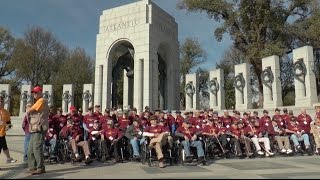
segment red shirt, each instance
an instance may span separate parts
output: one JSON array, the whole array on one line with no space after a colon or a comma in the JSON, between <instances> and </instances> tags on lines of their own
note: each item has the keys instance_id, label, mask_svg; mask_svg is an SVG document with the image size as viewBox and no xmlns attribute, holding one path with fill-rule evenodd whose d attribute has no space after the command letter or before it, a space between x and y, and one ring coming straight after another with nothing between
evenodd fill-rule
<instances>
[{"instance_id":1,"label":"red shirt","mask_svg":"<svg viewBox=\"0 0 320 180\"><path fill-rule=\"evenodd\" d=\"M291 123L287 124L287 129L295 132L301 132L302 130L302 129L298 122L294 123L295 122L289 122ZM290 134L292 134L291 132Z\"/></svg>"},{"instance_id":2,"label":"red shirt","mask_svg":"<svg viewBox=\"0 0 320 180\"><path fill-rule=\"evenodd\" d=\"M178 127L178 130L177 128L176 133L181 133L185 135L183 136L187 136L190 140L191 139L193 135L197 132L196 128L192 127L190 128Z\"/></svg>"},{"instance_id":3,"label":"red shirt","mask_svg":"<svg viewBox=\"0 0 320 180\"><path fill-rule=\"evenodd\" d=\"M273 126L272 121L268 119L265 119L264 124L263 123L261 127L260 125L260 128L261 132L268 132L268 134L272 135L276 135L276 133Z\"/></svg>"},{"instance_id":4,"label":"red shirt","mask_svg":"<svg viewBox=\"0 0 320 180\"><path fill-rule=\"evenodd\" d=\"M98 134L92 135L91 132L96 131L100 131L101 129L99 127L95 129L94 127L90 127L89 129L88 127L89 131L88 135L89 133L88 140L93 140L100 139L100 134Z\"/></svg>"},{"instance_id":5,"label":"red shirt","mask_svg":"<svg viewBox=\"0 0 320 180\"><path fill-rule=\"evenodd\" d=\"M176 118L176 124L179 126L177 127L182 127L182 126L184 119L181 115L177 115Z\"/></svg>"},{"instance_id":6,"label":"red shirt","mask_svg":"<svg viewBox=\"0 0 320 180\"><path fill-rule=\"evenodd\" d=\"M29 128L29 123L30 117L27 116L29 115L25 115L22 125L22 129L24 130L25 134L29 134L30 133Z\"/></svg>"},{"instance_id":7,"label":"red shirt","mask_svg":"<svg viewBox=\"0 0 320 180\"><path fill-rule=\"evenodd\" d=\"M57 130L61 130L67 123L67 117L63 115L56 115L58 114L54 115L53 117L55 124L55 129Z\"/></svg>"},{"instance_id":8,"label":"red shirt","mask_svg":"<svg viewBox=\"0 0 320 180\"><path fill-rule=\"evenodd\" d=\"M56 130L55 132L54 128L49 128L47 131L45 138L46 140L51 141L49 140L53 139L54 135L56 135Z\"/></svg>"},{"instance_id":9,"label":"red shirt","mask_svg":"<svg viewBox=\"0 0 320 180\"><path fill-rule=\"evenodd\" d=\"M116 139L120 138L121 134L118 128L107 128L107 126L104 130L104 133L105 139L109 139L109 137L113 137L111 138Z\"/></svg>"},{"instance_id":10,"label":"red shirt","mask_svg":"<svg viewBox=\"0 0 320 180\"><path fill-rule=\"evenodd\" d=\"M312 119L309 115L305 114L306 115L301 114L297 117L297 121L298 121L300 126L306 133L310 133L311 128L310 126L311 121L312 123Z\"/></svg>"},{"instance_id":11,"label":"red shirt","mask_svg":"<svg viewBox=\"0 0 320 180\"><path fill-rule=\"evenodd\" d=\"M272 119L275 120L276 120L276 121L279 127L280 126L281 128L285 128L286 123L284 119L283 120L283 116L279 115L274 115ZM288 117L289 119L289 116Z\"/></svg>"},{"instance_id":12,"label":"red shirt","mask_svg":"<svg viewBox=\"0 0 320 180\"><path fill-rule=\"evenodd\" d=\"M218 128L214 126L207 125L203 128L203 132L210 133L211 135L214 131L215 134L217 134L219 130L218 129Z\"/></svg>"},{"instance_id":13,"label":"red shirt","mask_svg":"<svg viewBox=\"0 0 320 180\"><path fill-rule=\"evenodd\" d=\"M232 123L238 123L240 121L240 117L232 117Z\"/></svg>"},{"instance_id":14,"label":"red shirt","mask_svg":"<svg viewBox=\"0 0 320 180\"><path fill-rule=\"evenodd\" d=\"M232 118L231 116L226 116L228 117L223 116L221 117L220 118L222 122L224 127L227 127L228 125L231 126Z\"/></svg>"},{"instance_id":15,"label":"red shirt","mask_svg":"<svg viewBox=\"0 0 320 180\"><path fill-rule=\"evenodd\" d=\"M147 126L144 130L144 132L155 133L159 133L166 132L163 126L157 125L155 126Z\"/></svg>"},{"instance_id":16,"label":"red shirt","mask_svg":"<svg viewBox=\"0 0 320 180\"><path fill-rule=\"evenodd\" d=\"M123 117L119 117L118 124L119 122L120 128L126 129L129 125L133 124L131 123L133 122L129 120L129 117L125 118Z\"/></svg>"},{"instance_id":17,"label":"red shirt","mask_svg":"<svg viewBox=\"0 0 320 180\"><path fill-rule=\"evenodd\" d=\"M89 115L91 114L86 114L83 119L83 123L85 123L85 125L86 125L88 129L93 127L94 121L95 120L99 120L98 116L94 115L96 114Z\"/></svg>"},{"instance_id":18,"label":"red shirt","mask_svg":"<svg viewBox=\"0 0 320 180\"><path fill-rule=\"evenodd\" d=\"M74 125L79 125L81 120L80 116L77 114L70 115L69 113L69 117L73 119Z\"/></svg>"},{"instance_id":19,"label":"red shirt","mask_svg":"<svg viewBox=\"0 0 320 180\"><path fill-rule=\"evenodd\" d=\"M171 127L174 123L175 125L175 118L170 114L168 116L167 114L167 119L168 125Z\"/></svg>"},{"instance_id":20,"label":"red shirt","mask_svg":"<svg viewBox=\"0 0 320 180\"><path fill-rule=\"evenodd\" d=\"M261 117L259 123L261 127L265 122L268 116L270 118L271 120L270 116L267 115L267 116L265 116Z\"/></svg>"},{"instance_id":21,"label":"red shirt","mask_svg":"<svg viewBox=\"0 0 320 180\"><path fill-rule=\"evenodd\" d=\"M192 117L194 118L190 119L190 123L195 127L197 126L200 127L202 122L202 119L198 117Z\"/></svg>"},{"instance_id":22,"label":"red shirt","mask_svg":"<svg viewBox=\"0 0 320 180\"><path fill-rule=\"evenodd\" d=\"M249 135L249 132L254 132L252 133L258 137L260 132L261 132L260 127L257 127L249 125L248 126L244 128L244 133L247 135Z\"/></svg>"},{"instance_id":23,"label":"red shirt","mask_svg":"<svg viewBox=\"0 0 320 180\"><path fill-rule=\"evenodd\" d=\"M282 118L285 123L285 125L289 124L290 122L290 116L288 114L284 114L283 113Z\"/></svg>"},{"instance_id":24,"label":"red shirt","mask_svg":"<svg viewBox=\"0 0 320 180\"><path fill-rule=\"evenodd\" d=\"M61 131L61 134L63 138L68 138L69 136L73 139L75 139L79 134L80 136L79 140L80 139L82 138L82 132L79 126L75 125L71 126L64 126Z\"/></svg>"},{"instance_id":25,"label":"red shirt","mask_svg":"<svg viewBox=\"0 0 320 180\"><path fill-rule=\"evenodd\" d=\"M237 127L235 128L231 126L230 128L230 132L234 135L238 137L242 136L241 135L241 132Z\"/></svg>"}]
</instances>

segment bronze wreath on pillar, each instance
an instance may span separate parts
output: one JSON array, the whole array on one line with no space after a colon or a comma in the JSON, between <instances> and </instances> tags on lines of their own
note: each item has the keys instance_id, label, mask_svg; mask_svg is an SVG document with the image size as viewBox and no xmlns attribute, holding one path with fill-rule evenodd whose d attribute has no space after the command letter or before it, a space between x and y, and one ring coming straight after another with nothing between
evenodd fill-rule
<instances>
[{"instance_id":1,"label":"bronze wreath on pillar","mask_svg":"<svg viewBox=\"0 0 320 180\"><path fill-rule=\"evenodd\" d=\"M235 78L234 85L236 88L237 89L242 92L243 92L243 88L245 87L245 80L242 73L239 73Z\"/></svg>"},{"instance_id":2,"label":"bronze wreath on pillar","mask_svg":"<svg viewBox=\"0 0 320 180\"><path fill-rule=\"evenodd\" d=\"M44 100L45 98L48 102L51 98L51 96L48 91L45 91L43 94Z\"/></svg>"},{"instance_id":3,"label":"bronze wreath on pillar","mask_svg":"<svg viewBox=\"0 0 320 180\"><path fill-rule=\"evenodd\" d=\"M27 101L28 100L30 96L27 92L28 91L24 91L21 95L20 97L22 101Z\"/></svg>"},{"instance_id":4,"label":"bronze wreath on pillar","mask_svg":"<svg viewBox=\"0 0 320 180\"><path fill-rule=\"evenodd\" d=\"M62 98L65 102L69 102L71 100L71 96L68 90L67 92L63 93Z\"/></svg>"},{"instance_id":5,"label":"bronze wreath on pillar","mask_svg":"<svg viewBox=\"0 0 320 180\"><path fill-rule=\"evenodd\" d=\"M185 87L185 91L188 96L192 97L193 96L195 92L195 88L191 81L187 83Z\"/></svg>"},{"instance_id":6,"label":"bronze wreath on pillar","mask_svg":"<svg viewBox=\"0 0 320 180\"><path fill-rule=\"evenodd\" d=\"M214 79L212 79L209 83L210 92L214 94L215 95L217 95L217 93L219 90L219 83L215 77Z\"/></svg>"},{"instance_id":7,"label":"bronze wreath on pillar","mask_svg":"<svg viewBox=\"0 0 320 180\"><path fill-rule=\"evenodd\" d=\"M307 69L305 63L304 64L303 59L298 59L293 65L293 72L294 78L303 83L305 83L305 78L307 71ZM302 75L302 79L301 77Z\"/></svg>"},{"instance_id":8,"label":"bronze wreath on pillar","mask_svg":"<svg viewBox=\"0 0 320 180\"><path fill-rule=\"evenodd\" d=\"M5 101L10 97L8 95L4 90L0 92L0 95L3 99Z\"/></svg>"},{"instance_id":9,"label":"bronze wreath on pillar","mask_svg":"<svg viewBox=\"0 0 320 180\"><path fill-rule=\"evenodd\" d=\"M274 80L274 76L270 66L268 67L267 67L262 71L261 76L262 83L269 88L272 89L272 84Z\"/></svg>"},{"instance_id":10,"label":"bronze wreath on pillar","mask_svg":"<svg viewBox=\"0 0 320 180\"><path fill-rule=\"evenodd\" d=\"M90 102L92 98L92 96L88 90L87 90L83 93L82 97L84 101Z\"/></svg>"}]
</instances>

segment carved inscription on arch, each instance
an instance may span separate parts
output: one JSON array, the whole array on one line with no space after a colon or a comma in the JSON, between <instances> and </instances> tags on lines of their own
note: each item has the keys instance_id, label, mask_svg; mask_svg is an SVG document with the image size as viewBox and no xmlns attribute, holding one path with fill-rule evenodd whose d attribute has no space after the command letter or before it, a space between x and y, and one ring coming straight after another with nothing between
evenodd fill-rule
<instances>
[{"instance_id":1,"label":"carved inscription on arch","mask_svg":"<svg viewBox=\"0 0 320 180\"><path fill-rule=\"evenodd\" d=\"M125 29L129 27L133 27L139 24L139 20L138 19L134 19L132 20L124 21L108 25L106 25L104 29L105 29L106 32L118 31L124 29Z\"/></svg>"}]
</instances>

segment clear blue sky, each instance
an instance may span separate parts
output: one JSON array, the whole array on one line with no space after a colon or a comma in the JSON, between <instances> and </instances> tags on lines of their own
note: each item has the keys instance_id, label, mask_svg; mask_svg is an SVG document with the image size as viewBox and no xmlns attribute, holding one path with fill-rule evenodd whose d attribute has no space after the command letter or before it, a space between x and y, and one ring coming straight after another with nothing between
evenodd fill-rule
<instances>
[{"instance_id":1,"label":"clear blue sky","mask_svg":"<svg viewBox=\"0 0 320 180\"><path fill-rule=\"evenodd\" d=\"M35 25L43 27L52 32L60 40L70 48L79 47L85 48L86 52L93 57L95 57L96 36L98 29L99 18L103 10L134 2L136 0L1 0L0 11L0 25L8 28L15 37L22 37L27 27ZM194 37L198 39L202 47L208 54L208 62L202 66L209 70L214 69L216 63L222 57L224 50L228 48L232 43L229 36L225 35L224 39L220 42L217 42L214 37L214 29L220 24L208 18L206 14L193 13L189 13L184 10L177 10L176 7L178 0L154 0L152 1L174 17L179 27L179 32L178 37L181 44L186 37Z\"/></svg>"}]
</instances>

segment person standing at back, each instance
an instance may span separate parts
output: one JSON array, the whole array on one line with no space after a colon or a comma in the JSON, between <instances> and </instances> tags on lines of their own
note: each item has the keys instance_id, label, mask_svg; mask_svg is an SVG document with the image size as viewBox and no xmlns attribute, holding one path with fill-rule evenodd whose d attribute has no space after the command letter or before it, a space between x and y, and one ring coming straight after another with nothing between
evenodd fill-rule
<instances>
[{"instance_id":1,"label":"person standing at back","mask_svg":"<svg viewBox=\"0 0 320 180\"><path fill-rule=\"evenodd\" d=\"M29 130L30 128L29 129L29 124L30 118L28 114L25 114L22 124L22 128L25 133L24 146L24 154L23 159L24 163L27 163L27 156L29 143L31 135ZM26 111L28 111L32 106L32 104L28 103L26 106Z\"/></svg>"},{"instance_id":2,"label":"person standing at back","mask_svg":"<svg viewBox=\"0 0 320 180\"><path fill-rule=\"evenodd\" d=\"M7 159L6 163L15 163L17 160L11 158L8 147L7 148L6 137L5 139L6 134L6 130L9 128L11 128L11 121L10 114L7 110L3 108L4 104L4 99L1 95L0 97L0 154L3 149L3 151Z\"/></svg>"},{"instance_id":3,"label":"person standing at back","mask_svg":"<svg viewBox=\"0 0 320 180\"><path fill-rule=\"evenodd\" d=\"M31 135L28 150L28 164L29 172L33 175L45 173L44 159L43 152L43 145L45 136L49 126L48 117L49 119L49 108L47 100L43 97L42 91L42 87L38 86L37 86L32 89L32 94L35 99L35 103L27 112L30 116L30 125L29 123L30 131Z\"/></svg>"}]
</instances>

